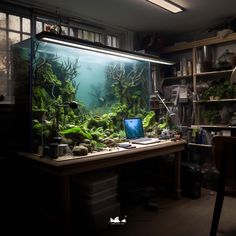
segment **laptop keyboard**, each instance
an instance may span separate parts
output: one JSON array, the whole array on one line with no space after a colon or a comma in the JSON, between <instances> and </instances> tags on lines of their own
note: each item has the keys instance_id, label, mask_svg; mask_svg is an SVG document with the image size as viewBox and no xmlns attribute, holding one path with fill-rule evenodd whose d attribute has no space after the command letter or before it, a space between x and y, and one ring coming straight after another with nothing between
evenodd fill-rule
<instances>
[{"instance_id":1,"label":"laptop keyboard","mask_svg":"<svg viewBox=\"0 0 236 236\"><path fill-rule=\"evenodd\" d=\"M134 141L138 141L143 142L152 140L152 138L139 138Z\"/></svg>"}]
</instances>

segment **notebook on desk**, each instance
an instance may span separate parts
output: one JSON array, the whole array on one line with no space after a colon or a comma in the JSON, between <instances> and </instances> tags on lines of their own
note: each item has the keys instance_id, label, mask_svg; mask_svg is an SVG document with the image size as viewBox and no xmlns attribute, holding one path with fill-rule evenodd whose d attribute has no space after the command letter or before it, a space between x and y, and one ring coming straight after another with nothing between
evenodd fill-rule
<instances>
[{"instance_id":1,"label":"notebook on desk","mask_svg":"<svg viewBox=\"0 0 236 236\"><path fill-rule=\"evenodd\" d=\"M142 119L140 118L125 118L124 121L124 128L126 136L126 140L127 139L131 142L137 144L148 144L160 142L161 141L157 138L151 138L145 137L144 132L142 121Z\"/></svg>"}]
</instances>

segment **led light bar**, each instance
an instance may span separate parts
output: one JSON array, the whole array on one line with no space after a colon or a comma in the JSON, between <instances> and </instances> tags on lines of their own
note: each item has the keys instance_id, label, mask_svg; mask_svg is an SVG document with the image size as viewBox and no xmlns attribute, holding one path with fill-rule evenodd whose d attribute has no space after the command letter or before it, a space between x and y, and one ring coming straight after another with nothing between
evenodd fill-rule
<instances>
[{"instance_id":1,"label":"led light bar","mask_svg":"<svg viewBox=\"0 0 236 236\"><path fill-rule=\"evenodd\" d=\"M172 2L168 0L147 0L147 1L152 3L162 8L171 12L172 13L179 13L185 10L184 9L184 8L180 6L175 3Z\"/></svg>"},{"instance_id":2,"label":"led light bar","mask_svg":"<svg viewBox=\"0 0 236 236\"><path fill-rule=\"evenodd\" d=\"M106 46L99 43L95 43L88 41L75 38L67 36L54 34L49 32L43 32L36 35L37 39L42 41L54 43L71 47L87 50L101 53L116 56L137 60L143 61L160 64L171 65L175 64L176 63L166 60L160 58L149 54L145 54L123 50Z\"/></svg>"}]
</instances>

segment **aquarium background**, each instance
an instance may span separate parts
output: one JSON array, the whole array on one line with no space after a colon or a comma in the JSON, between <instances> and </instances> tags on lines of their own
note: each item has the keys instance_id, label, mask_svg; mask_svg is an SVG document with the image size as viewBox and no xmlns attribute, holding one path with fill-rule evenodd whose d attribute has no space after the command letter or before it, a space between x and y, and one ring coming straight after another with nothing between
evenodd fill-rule
<instances>
[{"instance_id":1,"label":"aquarium background","mask_svg":"<svg viewBox=\"0 0 236 236\"><path fill-rule=\"evenodd\" d=\"M21 69L16 67L14 70L16 81L23 72L25 80L31 89L29 93L32 99L31 108L33 146L44 145L53 141L53 137L60 136L63 142L73 146L85 143L89 145L88 149L97 149L112 145L125 139L123 123L123 119L127 117L140 117L144 119L144 127L148 127L155 119L155 114L149 110L150 81L150 63L90 51L36 40L33 43L33 49L30 54L28 46L26 54L26 44L30 46L30 39L27 43L24 41L15 46L17 53L14 53L15 61L27 61L27 64L31 64L31 69ZM68 105L74 100L78 105L74 110Z\"/></svg>"}]
</instances>

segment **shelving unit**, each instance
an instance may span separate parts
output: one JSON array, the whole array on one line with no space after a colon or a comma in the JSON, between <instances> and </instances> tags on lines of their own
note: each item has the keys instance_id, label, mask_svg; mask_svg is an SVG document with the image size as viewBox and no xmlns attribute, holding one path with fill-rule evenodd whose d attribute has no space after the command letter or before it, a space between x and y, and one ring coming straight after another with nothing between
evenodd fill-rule
<instances>
[{"instance_id":1,"label":"shelving unit","mask_svg":"<svg viewBox=\"0 0 236 236\"><path fill-rule=\"evenodd\" d=\"M202 141L204 142L200 143L196 142L191 142L193 141L189 139L188 145L191 146L206 148L210 148L212 147L211 143L211 139L208 139L214 135L221 135L232 136L236 136L236 126L222 125L191 125L193 126L189 127L189 130L204 130L205 134L204 132L205 136L207 133L208 138ZM206 144L205 141L208 140L208 141Z\"/></svg>"},{"instance_id":2,"label":"shelving unit","mask_svg":"<svg viewBox=\"0 0 236 236\"><path fill-rule=\"evenodd\" d=\"M198 62L200 51L203 55L203 47L208 46L214 47L214 51L220 47L225 47L227 48L229 44L235 46L235 50L234 52L236 57L236 33L232 33L224 38L217 36L199 40L191 42L185 42L176 44L173 46L164 48L162 52L168 59L168 54L173 61L173 55L177 57L177 62L181 60L181 53L184 57L186 56L185 60L191 60L192 64L192 74L185 76L173 76L161 77L161 81L163 81L163 87L168 86L175 85L179 85L181 80L185 80L188 85L192 88L192 98L190 102L191 104L194 116L191 116L195 119L191 121L191 124L195 124L197 125L202 124L202 114L205 115L203 111L211 110L213 106L217 107L218 111L223 109L225 107L231 107L236 100L236 93L233 97L231 96L219 97L216 96L212 98L202 98L200 90L208 89L200 86L208 83L208 88L212 86L211 83L218 81L228 81L233 69L232 69L235 64L230 69L212 70L214 67L212 66L211 70L207 71L197 71L197 60ZM223 125L230 123L226 120L224 120ZM216 120L216 124L220 124L222 123ZM216 64L216 58L214 58L214 64ZM212 123L212 120L208 122ZM170 102L169 104L174 104ZM206 123L208 121L205 119Z\"/></svg>"},{"instance_id":3,"label":"shelving unit","mask_svg":"<svg viewBox=\"0 0 236 236\"><path fill-rule=\"evenodd\" d=\"M195 160L201 164L211 161L211 141L212 135L217 135L222 134L227 135L236 136L236 126L230 124L230 122L225 117L222 123L224 113L232 115L232 110L234 105L235 119L236 119L236 94L232 97L228 96L201 97L203 93L217 82L221 83L221 81L230 81L230 77L233 71L234 64L232 64L232 68L226 67L224 68L217 64L216 55L223 54L219 52L229 47L236 54L236 33L233 33L224 38L217 36L191 42L186 42L162 49L162 54L164 57L177 62L175 63L183 62L183 56L188 61L190 60L192 64L191 74L180 73L172 74L174 72L178 72L178 68L173 69L163 68L168 71L161 74L160 79L164 94L164 97L167 97L166 102L167 106L174 106L173 102L169 101L170 95L169 93L165 94L165 91L172 91L172 88L175 88L181 84L181 80L185 80L188 88L191 88L192 95L187 104L183 105L184 109L188 109L188 104L191 108L187 118L191 118L190 124L187 124L188 128L188 155L191 160ZM210 68L208 65L202 66L200 71L197 67L199 55L203 55L203 48L208 45L214 52L215 58L212 59ZM213 119L214 112L210 112L214 108L220 119L221 120ZM205 136L199 139L194 136L197 129L198 134ZM207 122L206 116L211 117ZM206 62L202 59L201 63ZM180 103L177 108L182 106ZM223 109L225 106L225 112Z\"/></svg>"}]
</instances>

